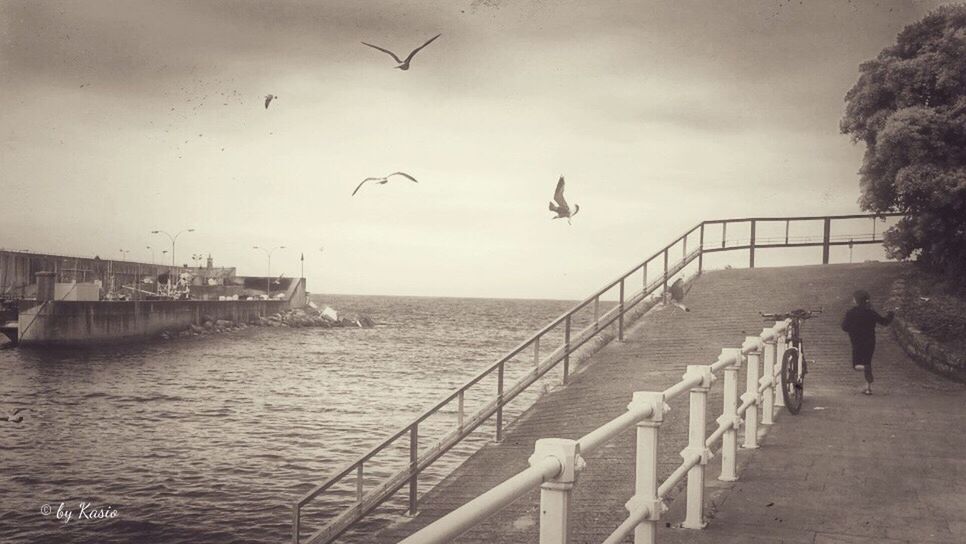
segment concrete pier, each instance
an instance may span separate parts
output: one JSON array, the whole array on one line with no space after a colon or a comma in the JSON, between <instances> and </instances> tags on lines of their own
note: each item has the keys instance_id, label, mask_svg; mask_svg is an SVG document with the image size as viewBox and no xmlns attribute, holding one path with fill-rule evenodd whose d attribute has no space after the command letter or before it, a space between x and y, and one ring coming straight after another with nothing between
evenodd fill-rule
<instances>
[{"instance_id":1,"label":"concrete pier","mask_svg":"<svg viewBox=\"0 0 966 544\"><path fill-rule=\"evenodd\" d=\"M183 330L193 324L200 325L205 315L215 320L221 319L246 323L255 318L287 310L291 304L287 301L189 301L49 301L21 311L19 317L19 342L20 346L41 345L74 345L129 341L155 336L166 330L173 331Z\"/></svg>"}]
</instances>

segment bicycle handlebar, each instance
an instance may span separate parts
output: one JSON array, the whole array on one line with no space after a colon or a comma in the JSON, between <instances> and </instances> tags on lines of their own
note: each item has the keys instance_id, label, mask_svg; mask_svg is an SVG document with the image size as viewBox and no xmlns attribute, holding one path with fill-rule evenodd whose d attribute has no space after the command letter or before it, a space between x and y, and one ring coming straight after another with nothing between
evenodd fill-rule
<instances>
[{"instance_id":1,"label":"bicycle handlebar","mask_svg":"<svg viewBox=\"0 0 966 544\"><path fill-rule=\"evenodd\" d=\"M823 308L820 308L816 310L796 309L786 313L767 313L759 312L762 318L778 321L790 318L793 319L800 319L802 320L811 318L823 313Z\"/></svg>"}]
</instances>

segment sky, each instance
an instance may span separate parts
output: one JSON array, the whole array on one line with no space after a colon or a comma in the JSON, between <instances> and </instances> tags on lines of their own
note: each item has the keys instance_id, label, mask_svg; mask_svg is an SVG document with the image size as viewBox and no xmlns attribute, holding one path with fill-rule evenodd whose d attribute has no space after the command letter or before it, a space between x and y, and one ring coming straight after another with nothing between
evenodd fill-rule
<instances>
[{"instance_id":1,"label":"sky","mask_svg":"<svg viewBox=\"0 0 966 544\"><path fill-rule=\"evenodd\" d=\"M69 2L2 0L0 12L0 247L152 262L171 242L151 230L182 231L175 251L179 265L199 253L250 276L267 273L267 257L252 246L273 248L270 273L297 276L302 254L309 290L322 293L580 299L705 218L858 213L858 172L863 149L838 132L845 94L858 78L858 65L894 42L897 33L941 2L689 1L466 0L424 1L173 1L105 0ZM571 225L551 218L547 205L559 175L567 176L567 199L581 208ZM359 43L366 40L403 55L440 32L442 36L415 56L410 71L395 70L391 57ZM400 178L350 194L362 179L401 170L416 177L418 185ZM263 103L266 94L278 95L267 110Z\"/></svg>"}]
</instances>

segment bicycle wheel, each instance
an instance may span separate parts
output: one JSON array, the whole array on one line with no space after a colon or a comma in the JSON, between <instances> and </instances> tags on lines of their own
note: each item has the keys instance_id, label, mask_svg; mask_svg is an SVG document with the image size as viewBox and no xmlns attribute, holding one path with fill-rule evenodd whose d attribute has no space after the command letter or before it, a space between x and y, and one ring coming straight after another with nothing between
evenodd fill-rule
<instances>
[{"instance_id":1,"label":"bicycle wheel","mask_svg":"<svg viewBox=\"0 0 966 544\"><path fill-rule=\"evenodd\" d=\"M800 357L800 351L794 348L789 348L783 354L780 373L782 392L786 408L793 414L798 414L801 408L803 397L803 385L804 377L799 373Z\"/></svg>"}]
</instances>

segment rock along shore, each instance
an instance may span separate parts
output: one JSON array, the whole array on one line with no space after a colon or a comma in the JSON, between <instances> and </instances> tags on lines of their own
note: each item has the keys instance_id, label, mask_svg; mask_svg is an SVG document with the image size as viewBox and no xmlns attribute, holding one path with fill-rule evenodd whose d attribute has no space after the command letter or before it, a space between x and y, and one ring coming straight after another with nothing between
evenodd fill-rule
<instances>
[{"instance_id":1,"label":"rock along shore","mask_svg":"<svg viewBox=\"0 0 966 544\"><path fill-rule=\"evenodd\" d=\"M340 317L337 312L328 307L320 310L313 302L306 306L281 312L265 317L252 318L248 323L219 319L215 319L210 316L202 316L200 324L193 324L184 329L175 331L164 331L159 335L163 339L169 339L179 337L197 336L236 331L250 327L291 327L298 328L305 327L328 328L371 328L375 326L375 322L367 316L362 315L352 318Z\"/></svg>"}]
</instances>

